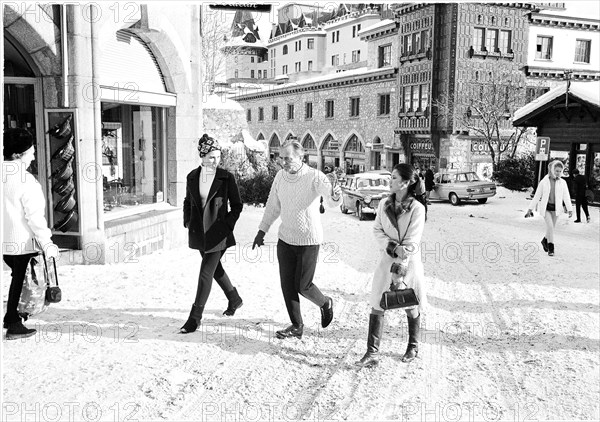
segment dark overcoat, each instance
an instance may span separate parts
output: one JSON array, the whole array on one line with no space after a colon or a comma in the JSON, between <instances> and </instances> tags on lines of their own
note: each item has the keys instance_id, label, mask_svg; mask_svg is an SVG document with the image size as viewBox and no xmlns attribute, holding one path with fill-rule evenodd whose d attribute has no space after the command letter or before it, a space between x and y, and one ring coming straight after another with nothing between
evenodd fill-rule
<instances>
[{"instance_id":1,"label":"dark overcoat","mask_svg":"<svg viewBox=\"0 0 600 422\"><path fill-rule=\"evenodd\" d=\"M202 168L201 165L187 175L186 194L183 205L184 221L184 227L188 228L189 247L208 253L223 250L236 244L233 232L236 223L243 208L237 184L233 174L221 168L217 168L214 180L210 188L205 207L202 206L199 190L199 179Z\"/></svg>"}]
</instances>

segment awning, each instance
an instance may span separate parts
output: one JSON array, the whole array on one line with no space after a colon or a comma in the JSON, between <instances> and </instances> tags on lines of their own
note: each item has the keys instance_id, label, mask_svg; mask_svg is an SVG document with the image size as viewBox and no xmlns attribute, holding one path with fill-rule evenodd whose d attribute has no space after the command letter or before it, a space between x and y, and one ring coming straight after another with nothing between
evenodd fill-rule
<instances>
[{"instance_id":1,"label":"awning","mask_svg":"<svg viewBox=\"0 0 600 422\"><path fill-rule=\"evenodd\" d=\"M111 102L163 106L176 106L176 94L167 92L163 75L156 59L147 45L132 33L121 30L100 38L101 45L99 61L99 77L100 93L93 92L94 97L99 94L102 101Z\"/></svg>"}]
</instances>

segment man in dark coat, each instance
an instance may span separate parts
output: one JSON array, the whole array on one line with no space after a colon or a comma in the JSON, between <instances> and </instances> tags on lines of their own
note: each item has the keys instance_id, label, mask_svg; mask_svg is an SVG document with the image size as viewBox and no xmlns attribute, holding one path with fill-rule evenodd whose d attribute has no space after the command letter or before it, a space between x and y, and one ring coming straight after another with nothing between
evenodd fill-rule
<instances>
[{"instance_id":1,"label":"man in dark coat","mask_svg":"<svg viewBox=\"0 0 600 422\"><path fill-rule=\"evenodd\" d=\"M588 209L588 203L586 195L587 184L585 176L580 174L579 169L574 169L573 172L575 188L576 210L576 218L575 223L580 223L580 212L582 207L586 216L586 219L589 224L590 220Z\"/></svg>"}]
</instances>

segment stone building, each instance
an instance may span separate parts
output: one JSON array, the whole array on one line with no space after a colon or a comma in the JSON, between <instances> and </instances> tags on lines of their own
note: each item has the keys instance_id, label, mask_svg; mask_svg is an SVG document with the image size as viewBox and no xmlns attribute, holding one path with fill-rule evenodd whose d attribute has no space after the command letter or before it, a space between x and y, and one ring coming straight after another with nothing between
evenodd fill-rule
<instances>
[{"instance_id":1,"label":"stone building","mask_svg":"<svg viewBox=\"0 0 600 422\"><path fill-rule=\"evenodd\" d=\"M379 131L370 138L366 136L357 153L364 154L365 169L389 168L398 162L408 162L420 167L432 165L440 169L476 171L480 176L491 177L492 154L478 123L485 119L476 106L498 90L496 101L499 115L497 137L507 144L516 131L511 123L511 114L528 100L549 90L552 78L560 79L567 67L573 68L573 79L596 79L600 73L600 66L593 45L597 44L598 20L569 18L565 3L532 4L520 3L439 3L399 4L393 5L341 5L327 13L319 8L290 4L281 8L277 23L267 44L270 70L266 83L285 83L280 87L262 88L244 91L235 98L246 108L251 134L268 140L274 155L280 142L290 135L303 139L307 132L297 118L297 107L307 107L306 92L319 96L323 112L313 114L309 126L321 132L311 134L315 141L311 160L319 165L325 164L323 157L337 158L342 167L346 165L342 152L323 148L328 132L349 122L370 132L373 118L363 107L365 93L352 89L345 90L338 84L331 94L323 90L324 83L336 82L352 85L359 74L387 66L397 68L396 86L385 85L390 94L390 108L396 120L392 133L382 133L388 126L378 126ZM538 58L538 38L551 28L556 45L569 56L578 55L573 66L556 54L553 60ZM353 116L338 113L331 119L322 95L330 96L335 105L345 101L351 114L352 103L361 102L361 115ZM293 102L296 114L294 119L281 118ZM345 64L339 61L344 54L354 60ZM314 49L307 51L303 48L313 38ZM351 136L348 129L341 137L342 144ZM278 114L276 120L272 119L273 106ZM297 84L299 90L292 89L291 83Z\"/></svg>"},{"instance_id":2,"label":"stone building","mask_svg":"<svg viewBox=\"0 0 600 422\"><path fill-rule=\"evenodd\" d=\"M272 156L276 155L280 144L291 138L296 138L302 142L307 152L307 162L323 170L324 166L339 167L344 171L351 173L373 169L385 168L401 161L404 155L400 144L394 142L394 129L396 125L396 105L394 100L397 81L397 68L393 65L397 59L396 24L390 20L381 21L378 9L361 8L338 16L323 21L316 32L291 28L290 32L282 34L276 29L268 44L270 61L274 61L275 78L283 76L286 70L280 57L288 55L291 48L303 48L312 37L323 36L314 45L325 44L327 56L334 50L332 65L322 69L325 74L309 78L303 70L304 63L295 68L297 75L290 75L289 82L273 86L262 86L255 90L238 93L235 98L246 110L250 133L258 140L264 139L268 142ZM340 57L352 57L352 52L360 47L360 62L358 53L354 53L354 65L338 61ZM338 45L344 39L347 53L338 49L332 50L329 44ZM360 22L378 22L363 29ZM353 38L357 42L353 44L346 42ZM312 56L306 57L306 67Z\"/></svg>"},{"instance_id":3,"label":"stone building","mask_svg":"<svg viewBox=\"0 0 600 422\"><path fill-rule=\"evenodd\" d=\"M58 245L71 251L65 258L70 262L101 263L132 259L138 255L185 242L185 233L181 226L181 205L184 199L186 174L197 165L196 142L202 131L202 92L200 72L200 8L196 5L181 5L175 8L163 4L114 3L61 4L3 3L4 67L4 129L11 127L28 128L36 137L37 159L31 169L41 183L47 200L47 219L53 228L53 238Z\"/></svg>"}]
</instances>

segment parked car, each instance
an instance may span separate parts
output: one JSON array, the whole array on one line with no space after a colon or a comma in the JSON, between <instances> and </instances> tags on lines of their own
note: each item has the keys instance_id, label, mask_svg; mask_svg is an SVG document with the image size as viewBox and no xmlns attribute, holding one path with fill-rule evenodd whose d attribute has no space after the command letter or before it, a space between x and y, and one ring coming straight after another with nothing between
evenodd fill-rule
<instances>
[{"instance_id":1,"label":"parked car","mask_svg":"<svg viewBox=\"0 0 600 422\"><path fill-rule=\"evenodd\" d=\"M367 172L347 175L341 186L342 192L342 203L340 206L342 213L346 214L354 211L360 220L364 220L367 214L371 214L375 215L380 201L385 198L390 194L390 186L391 176L388 174L384 174L373 172Z\"/></svg>"},{"instance_id":2,"label":"parked car","mask_svg":"<svg viewBox=\"0 0 600 422\"><path fill-rule=\"evenodd\" d=\"M494 182L484 181L480 180L475 172L458 172L454 173L437 173L434 178L435 185L430 195L430 199L448 200L454 205L458 205L463 200L476 200L481 204L486 203L488 198L496 195L496 186Z\"/></svg>"}]
</instances>

